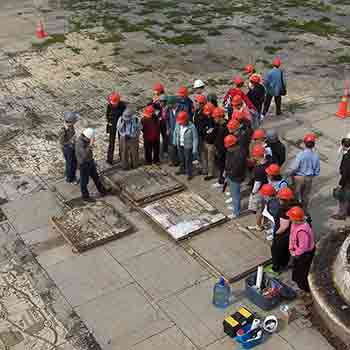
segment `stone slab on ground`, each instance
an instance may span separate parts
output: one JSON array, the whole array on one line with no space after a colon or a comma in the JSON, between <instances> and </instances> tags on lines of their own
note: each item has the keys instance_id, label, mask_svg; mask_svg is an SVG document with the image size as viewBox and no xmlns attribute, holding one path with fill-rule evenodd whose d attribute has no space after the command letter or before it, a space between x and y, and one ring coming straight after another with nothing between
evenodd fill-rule
<instances>
[{"instance_id":1,"label":"stone slab on ground","mask_svg":"<svg viewBox=\"0 0 350 350\"><path fill-rule=\"evenodd\" d=\"M197 347L201 348L206 346L225 336L222 323L226 316L235 312L239 308L240 304L235 303L224 309L213 307L212 300L213 287L216 281L215 279L211 278L166 299L160 302L160 306L181 330Z\"/></svg>"},{"instance_id":2,"label":"stone slab on ground","mask_svg":"<svg viewBox=\"0 0 350 350\"><path fill-rule=\"evenodd\" d=\"M195 350L197 349L189 339L181 333L177 327L173 327L168 329L161 333L157 334L142 342L129 349L131 350Z\"/></svg>"},{"instance_id":3,"label":"stone slab on ground","mask_svg":"<svg viewBox=\"0 0 350 350\"><path fill-rule=\"evenodd\" d=\"M31 231L37 228L47 225L51 216L61 215L62 211L61 207L56 198L50 191L41 191L30 196L26 196L25 198L12 201L3 205L2 207L4 212L8 219L13 225L18 233L23 234Z\"/></svg>"},{"instance_id":4,"label":"stone slab on ground","mask_svg":"<svg viewBox=\"0 0 350 350\"><path fill-rule=\"evenodd\" d=\"M202 234L192 238L185 242L187 246L192 249L229 280L235 280L243 275L247 272L268 261L271 257L270 246L258 238L240 231L232 220L231 221Z\"/></svg>"},{"instance_id":5,"label":"stone slab on ground","mask_svg":"<svg viewBox=\"0 0 350 350\"><path fill-rule=\"evenodd\" d=\"M121 194L131 201L134 205L142 205L166 196L180 191L184 189L184 185L176 180L176 179L163 169L157 166L145 166L129 171L120 171L106 175L106 180L114 187L121 190Z\"/></svg>"},{"instance_id":6,"label":"stone slab on ground","mask_svg":"<svg viewBox=\"0 0 350 350\"><path fill-rule=\"evenodd\" d=\"M74 257L65 259L65 260L54 265L49 266L46 268L51 277L60 289L69 302L74 306L80 305L109 291L123 287L132 282L132 279L125 269L102 248L96 248L96 249Z\"/></svg>"},{"instance_id":7,"label":"stone slab on ground","mask_svg":"<svg viewBox=\"0 0 350 350\"><path fill-rule=\"evenodd\" d=\"M55 216L50 219L55 227L73 247L75 251L82 252L118 238L132 232L132 226L128 220L110 204L100 200L93 203L82 203L76 207L67 211L60 217Z\"/></svg>"},{"instance_id":8,"label":"stone slab on ground","mask_svg":"<svg viewBox=\"0 0 350 350\"><path fill-rule=\"evenodd\" d=\"M196 193L188 192L187 191L160 200L148 205L141 209L144 213L163 228L170 236L176 240L179 240L208 229L227 220L226 216L222 214L213 206Z\"/></svg>"},{"instance_id":9,"label":"stone slab on ground","mask_svg":"<svg viewBox=\"0 0 350 350\"><path fill-rule=\"evenodd\" d=\"M78 313L86 323L89 328L95 336L101 346L105 349L124 350L170 328L173 324L157 305L149 302L143 290L135 284L132 284L127 287L109 292L95 299L90 302L80 306L76 309Z\"/></svg>"},{"instance_id":10,"label":"stone slab on ground","mask_svg":"<svg viewBox=\"0 0 350 350\"><path fill-rule=\"evenodd\" d=\"M122 264L133 277L149 294L156 301L163 299L179 291L189 287L197 283L210 277L209 273L191 257L179 246L172 246L166 245L154 249L136 257L125 261Z\"/></svg>"}]
</instances>

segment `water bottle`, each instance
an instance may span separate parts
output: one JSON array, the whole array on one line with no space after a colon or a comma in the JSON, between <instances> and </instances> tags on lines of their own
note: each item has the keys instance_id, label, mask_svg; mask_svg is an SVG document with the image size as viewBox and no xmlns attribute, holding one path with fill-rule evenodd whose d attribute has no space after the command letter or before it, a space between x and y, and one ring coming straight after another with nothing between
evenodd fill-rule
<instances>
[{"instance_id":1,"label":"water bottle","mask_svg":"<svg viewBox=\"0 0 350 350\"><path fill-rule=\"evenodd\" d=\"M225 279L222 277L220 277L219 281L215 284L213 294L213 304L218 307L221 308L225 308L230 304L231 294L231 290L229 285L225 283Z\"/></svg>"}]
</instances>

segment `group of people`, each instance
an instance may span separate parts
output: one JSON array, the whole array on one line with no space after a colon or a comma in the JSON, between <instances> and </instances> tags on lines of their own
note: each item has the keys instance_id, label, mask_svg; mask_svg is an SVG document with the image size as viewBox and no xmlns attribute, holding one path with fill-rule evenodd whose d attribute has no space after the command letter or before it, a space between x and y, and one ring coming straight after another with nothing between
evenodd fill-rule
<instances>
[{"instance_id":1,"label":"group of people","mask_svg":"<svg viewBox=\"0 0 350 350\"><path fill-rule=\"evenodd\" d=\"M234 219L241 215L241 186L245 181L250 190L249 205L248 209L256 214L256 225L247 227L251 230L263 231L269 222L267 238L272 240L271 250L273 263L268 269L277 275L283 268L287 267L292 255L294 262L293 278L302 290L308 291L307 276L315 250L314 238L309 218L308 207L313 178L320 174L320 157L314 148L317 136L311 133L304 136L305 149L298 154L292 164L282 176L281 169L286 159L286 149L275 130L263 130L262 124L274 97L276 105L276 114L280 116L282 96L286 94L286 82L281 66L281 59L277 57L272 62L272 69L262 78L250 63L245 68L249 87L244 91L244 79L238 76L233 79L234 87L228 90L220 106L216 94L207 94L204 82L200 80L194 81L192 96L184 85L178 89L176 96L165 95L165 86L157 82L153 87L153 98L147 103L139 116L134 108L122 100L118 93L114 93L109 97L106 116L107 120L106 131L109 135L109 145L107 153L107 162L113 165L116 141L118 138L119 156L124 170L135 168L139 165L139 138L143 136L145 165L158 164L167 160L170 166L178 167L176 175L186 175L189 182L197 172L206 181L217 179L216 187L229 188L230 197L226 202L232 212L229 218ZM76 172L78 164L80 171L80 186L83 200L91 200L87 187L90 176L103 197L107 192L97 173L92 151L95 133L91 128L85 129L76 140L74 125L78 119L77 113L65 113L64 118L64 126L60 133L60 142L66 162L66 182L76 183Z\"/></svg>"}]
</instances>

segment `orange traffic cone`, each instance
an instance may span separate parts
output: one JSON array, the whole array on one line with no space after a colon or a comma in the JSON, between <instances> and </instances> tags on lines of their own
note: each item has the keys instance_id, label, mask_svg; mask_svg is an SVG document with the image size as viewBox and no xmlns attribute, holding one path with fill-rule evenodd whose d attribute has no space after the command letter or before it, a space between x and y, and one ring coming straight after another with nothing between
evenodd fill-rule
<instances>
[{"instance_id":1,"label":"orange traffic cone","mask_svg":"<svg viewBox=\"0 0 350 350\"><path fill-rule=\"evenodd\" d=\"M339 105L339 108L336 114L336 116L343 119L349 117L350 115L350 114L348 111L348 95L344 94Z\"/></svg>"},{"instance_id":2,"label":"orange traffic cone","mask_svg":"<svg viewBox=\"0 0 350 350\"><path fill-rule=\"evenodd\" d=\"M39 22L37 26L36 32L36 36L38 39L42 39L48 36L48 34L44 31L44 27L42 23L43 22Z\"/></svg>"}]
</instances>

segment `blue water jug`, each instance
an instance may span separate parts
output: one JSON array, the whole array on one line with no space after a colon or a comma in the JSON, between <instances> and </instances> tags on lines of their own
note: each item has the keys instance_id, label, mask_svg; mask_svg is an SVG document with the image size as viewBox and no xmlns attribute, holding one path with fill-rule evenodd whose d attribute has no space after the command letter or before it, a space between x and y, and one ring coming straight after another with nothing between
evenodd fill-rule
<instances>
[{"instance_id":1,"label":"blue water jug","mask_svg":"<svg viewBox=\"0 0 350 350\"><path fill-rule=\"evenodd\" d=\"M219 281L215 284L213 294L213 304L218 307L221 308L225 308L230 304L231 294L231 290L229 285L225 283L225 279L222 277L220 277Z\"/></svg>"}]
</instances>

